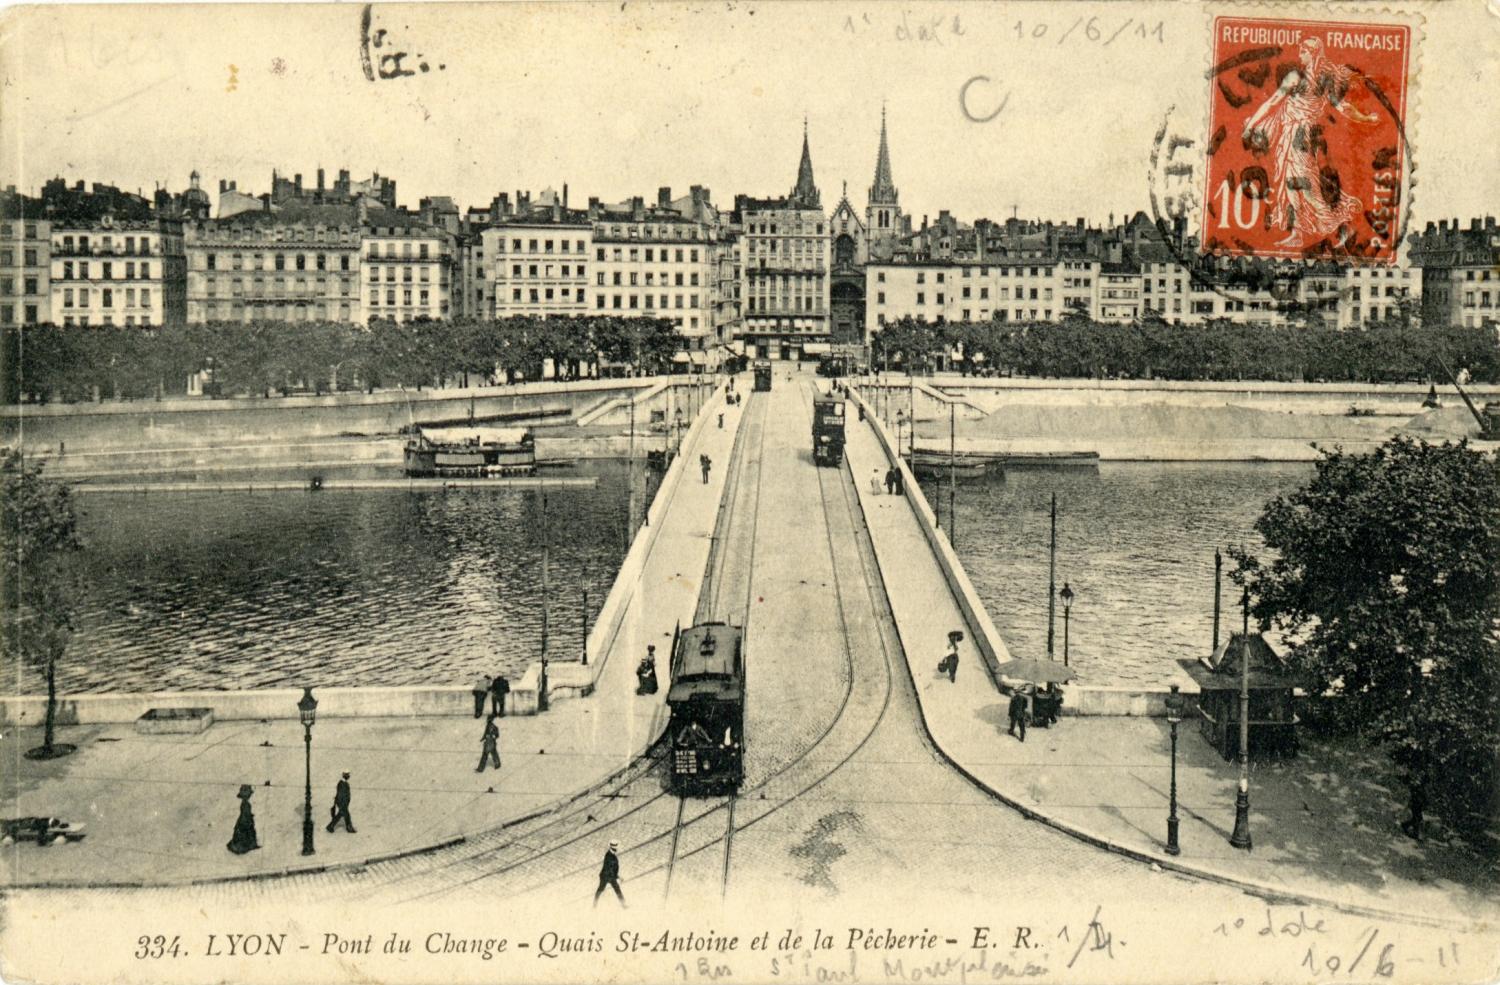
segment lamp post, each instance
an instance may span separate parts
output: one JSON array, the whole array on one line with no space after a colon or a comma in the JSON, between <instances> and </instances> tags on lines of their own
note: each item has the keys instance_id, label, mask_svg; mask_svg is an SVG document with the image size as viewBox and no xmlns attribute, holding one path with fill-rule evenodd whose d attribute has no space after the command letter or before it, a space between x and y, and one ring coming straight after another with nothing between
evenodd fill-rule
<instances>
[{"instance_id":1,"label":"lamp post","mask_svg":"<svg viewBox=\"0 0 1500 985\"><path fill-rule=\"evenodd\" d=\"M950 545L956 546L955 538L956 532L955 494L956 478L956 426L955 421L956 401L949 400L950 414L950 465L948 505L949 509L949 528L948 532Z\"/></svg>"},{"instance_id":2,"label":"lamp post","mask_svg":"<svg viewBox=\"0 0 1500 985\"><path fill-rule=\"evenodd\" d=\"M1064 614L1064 646L1063 655L1065 667L1069 665L1069 633L1070 609L1075 595L1066 581L1060 593L1063 604Z\"/></svg>"},{"instance_id":3,"label":"lamp post","mask_svg":"<svg viewBox=\"0 0 1500 985\"><path fill-rule=\"evenodd\" d=\"M896 423L898 432L896 446L896 452L899 460L903 438L903 431L906 420L904 412L898 408L896 414Z\"/></svg>"},{"instance_id":4,"label":"lamp post","mask_svg":"<svg viewBox=\"0 0 1500 985\"><path fill-rule=\"evenodd\" d=\"M682 410L679 406L674 413L674 426L675 442L674 455L679 454L683 435L683 417Z\"/></svg>"},{"instance_id":5,"label":"lamp post","mask_svg":"<svg viewBox=\"0 0 1500 985\"><path fill-rule=\"evenodd\" d=\"M1177 789L1176 770L1177 728L1182 719L1184 700L1177 684L1171 684L1169 694L1165 700L1168 721L1170 726L1171 758L1171 772L1169 802L1169 813L1167 821L1167 839L1165 850L1167 854L1175 856L1180 853L1179 838L1179 820L1177 812Z\"/></svg>"},{"instance_id":6,"label":"lamp post","mask_svg":"<svg viewBox=\"0 0 1500 985\"><path fill-rule=\"evenodd\" d=\"M1249 593L1247 587L1242 595L1243 630L1240 649L1241 675L1239 754L1240 752L1240 775L1236 800L1235 823L1229 842L1234 847L1249 850L1253 847L1249 823L1249 798L1248 794L1249 760L1248 750L1249 736L1249 667L1251 650L1248 635L1248 617Z\"/></svg>"},{"instance_id":7,"label":"lamp post","mask_svg":"<svg viewBox=\"0 0 1500 985\"><path fill-rule=\"evenodd\" d=\"M315 721L317 704L310 687L305 687L303 697L298 701L299 717L304 729L305 753L305 789L302 855L307 856L315 853L314 842L314 829L312 817L310 766L311 729Z\"/></svg>"},{"instance_id":8,"label":"lamp post","mask_svg":"<svg viewBox=\"0 0 1500 985\"><path fill-rule=\"evenodd\" d=\"M1055 659L1055 629L1055 603L1057 591L1055 584L1056 526L1056 493L1051 495L1050 518L1049 565L1048 612L1047 650L1049 659Z\"/></svg>"}]
</instances>

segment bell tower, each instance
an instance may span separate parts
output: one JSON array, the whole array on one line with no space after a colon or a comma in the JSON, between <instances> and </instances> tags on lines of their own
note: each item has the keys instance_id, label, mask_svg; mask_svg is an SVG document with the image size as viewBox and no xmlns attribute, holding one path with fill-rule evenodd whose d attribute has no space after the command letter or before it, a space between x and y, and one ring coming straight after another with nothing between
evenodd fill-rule
<instances>
[{"instance_id":1,"label":"bell tower","mask_svg":"<svg viewBox=\"0 0 1500 985\"><path fill-rule=\"evenodd\" d=\"M888 258L894 244L904 231L898 191L893 182L887 136L886 113L883 105L879 145L874 180L869 189L866 212L866 231L870 255L875 258Z\"/></svg>"}]
</instances>

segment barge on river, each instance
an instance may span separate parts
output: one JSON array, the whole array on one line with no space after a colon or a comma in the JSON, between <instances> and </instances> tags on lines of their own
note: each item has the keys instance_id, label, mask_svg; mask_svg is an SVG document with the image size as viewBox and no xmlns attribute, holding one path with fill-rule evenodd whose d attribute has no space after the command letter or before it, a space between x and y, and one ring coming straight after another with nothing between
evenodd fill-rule
<instances>
[{"instance_id":1,"label":"barge on river","mask_svg":"<svg viewBox=\"0 0 1500 985\"><path fill-rule=\"evenodd\" d=\"M410 436L405 446L404 469L408 477L435 477L528 476L536 473L535 441L531 429L520 427L503 428L483 427L422 427Z\"/></svg>"}]
</instances>

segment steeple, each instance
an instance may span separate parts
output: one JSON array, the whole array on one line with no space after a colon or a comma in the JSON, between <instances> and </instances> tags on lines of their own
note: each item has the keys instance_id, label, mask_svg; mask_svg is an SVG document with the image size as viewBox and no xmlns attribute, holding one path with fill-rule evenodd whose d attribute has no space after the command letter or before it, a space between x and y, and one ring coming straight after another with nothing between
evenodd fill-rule
<instances>
[{"instance_id":1,"label":"steeple","mask_svg":"<svg viewBox=\"0 0 1500 985\"><path fill-rule=\"evenodd\" d=\"M804 121L804 140L796 185L791 194L791 198L798 204L804 207L821 207L820 195L814 181L808 136L807 120L805 116Z\"/></svg>"},{"instance_id":2,"label":"steeple","mask_svg":"<svg viewBox=\"0 0 1500 985\"><path fill-rule=\"evenodd\" d=\"M887 138L886 113L883 105L880 140L874 181L869 191L869 205L895 205L898 201L898 193L893 183Z\"/></svg>"}]
</instances>

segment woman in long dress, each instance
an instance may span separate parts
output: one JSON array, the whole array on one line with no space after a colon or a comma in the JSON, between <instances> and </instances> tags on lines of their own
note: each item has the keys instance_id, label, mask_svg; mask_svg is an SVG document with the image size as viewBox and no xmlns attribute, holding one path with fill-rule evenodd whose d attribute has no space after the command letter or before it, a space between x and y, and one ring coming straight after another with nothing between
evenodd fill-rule
<instances>
[{"instance_id":1,"label":"woman in long dress","mask_svg":"<svg viewBox=\"0 0 1500 985\"><path fill-rule=\"evenodd\" d=\"M227 845L228 850L237 854L243 854L261 847L258 842L253 813L250 804L253 789L249 784L241 785L238 795L240 802L239 815L230 841Z\"/></svg>"},{"instance_id":2,"label":"woman in long dress","mask_svg":"<svg viewBox=\"0 0 1500 985\"><path fill-rule=\"evenodd\" d=\"M1345 99L1357 75L1353 69L1328 60L1321 39L1308 37L1299 44L1300 69L1288 71L1277 90L1246 121L1242 135L1249 145L1270 151L1274 166L1268 191L1270 213L1288 234L1277 246L1298 247L1333 235L1335 247L1344 245L1353 233L1353 219L1363 210L1360 199L1334 184L1327 189L1318 157L1320 150L1326 155L1326 142L1314 139L1313 129L1330 109L1358 124L1376 123L1377 117L1357 109Z\"/></svg>"}]
</instances>

